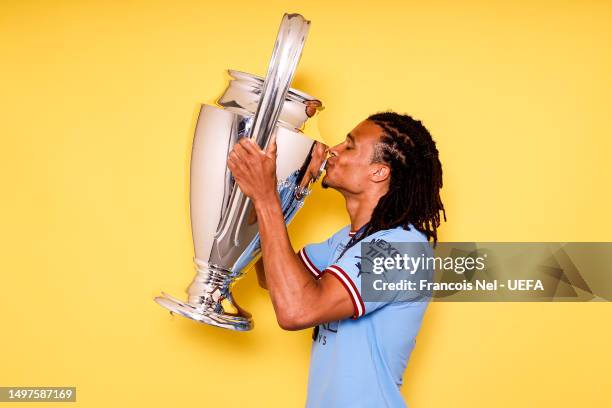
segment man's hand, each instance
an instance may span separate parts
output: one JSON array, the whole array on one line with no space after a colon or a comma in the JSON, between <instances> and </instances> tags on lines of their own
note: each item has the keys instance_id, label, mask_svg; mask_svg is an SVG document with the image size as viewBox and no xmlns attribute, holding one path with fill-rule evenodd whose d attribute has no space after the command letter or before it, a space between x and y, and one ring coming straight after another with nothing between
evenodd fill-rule
<instances>
[{"instance_id":1,"label":"man's hand","mask_svg":"<svg viewBox=\"0 0 612 408\"><path fill-rule=\"evenodd\" d=\"M316 180L319 175L319 172L327 156L328 146L322 143L317 141L312 151L310 162L307 169L305 176L300 184L301 187L306 187L312 181Z\"/></svg>"},{"instance_id":2,"label":"man's hand","mask_svg":"<svg viewBox=\"0 0 612 408\"><path fill-rule=\"evenodd\" d=\"M276 166L276 157L277 153L276 144L276 137L273 135L265 152L262 150L255 141L249 138L242 138L233 148L229 155L228 162L228 166L241 190L244 194L252 199L254 204L275 198L277 193Z\"/></svg>"}]
</instances>

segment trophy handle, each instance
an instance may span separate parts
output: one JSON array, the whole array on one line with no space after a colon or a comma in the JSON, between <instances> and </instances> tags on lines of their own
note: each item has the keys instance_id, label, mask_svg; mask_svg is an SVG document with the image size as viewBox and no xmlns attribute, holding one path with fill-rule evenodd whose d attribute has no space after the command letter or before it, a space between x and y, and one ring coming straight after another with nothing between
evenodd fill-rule
<instances>
[{"instance_id":1,"label":"trophy handle","mask_svg":"<svg viewBox=\"0 0 612 408\"><path fill-rule=\"evenodd\" d=\"M262 148L266 148L272 134L285 100L304 46L305 40L309 30L310 22L298 14L289 14L285 13L280 26L265 80L263 85L261 97L254 117L250 135Z\"/></svg>"},{"instance_id":2,"label":"trophy handle","mask_svg":"<svg viewBox=\"0 0 612 408\"><path fill-rule=\"evenodd\" d=\"M289 14L285 13L280 26L266 76L262 88L262 93L251 126L248 136L255 140L262 149L266 148L273 133L300 58L309 29L310 22L298 14ZM235 183L228 206L229 210L220 225L215 238L218 252L224 253L233 247L241 246L240 237L243 224L251 207L250 199L243 194Z\"/></svg>"}]
</instances>

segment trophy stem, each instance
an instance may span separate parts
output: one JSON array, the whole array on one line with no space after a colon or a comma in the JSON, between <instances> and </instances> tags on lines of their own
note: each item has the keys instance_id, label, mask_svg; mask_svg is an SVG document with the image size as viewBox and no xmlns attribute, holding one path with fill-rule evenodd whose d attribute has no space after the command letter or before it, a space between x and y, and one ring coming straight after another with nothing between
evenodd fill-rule
<instances>
[{"instance_id":1,"label":"trophy stem","mask_svg":"<svg viewBox=\"0 0 612 408\"><path fill-rule=\"evenodd\" d=\"M220 303L225 299L231 299L230 288L234 281L244 274L240 272L234 273L226 269L201 261L194 257L193 259L196 267L196 275L187 290L189 304L198 304L203 309L211 309L221 313L224 310Z\"/></svg>"}]
</instances>

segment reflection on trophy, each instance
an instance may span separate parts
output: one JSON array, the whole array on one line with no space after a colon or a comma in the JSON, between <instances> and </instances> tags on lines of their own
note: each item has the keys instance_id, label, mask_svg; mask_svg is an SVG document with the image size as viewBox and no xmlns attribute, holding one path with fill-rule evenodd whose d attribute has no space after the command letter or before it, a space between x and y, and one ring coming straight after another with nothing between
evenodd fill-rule
<instances>
[{"instance_id":1,"label":"reflection on trophy","mask_svg":"<svg viewBox=\"0 0 612 408\"><path fill-rule=\"evenodd\" d=\"M311 23L298 14L285 14L282 20L265 80L251 74L230 70L231 82L215 105L202 105L196 127L191 157L190 194L190 206L192 233L194 242L196 275L187 290L187 301L182 301L162 292L154 301L170 311L203 323L240 331L250 330L253 325L250 314L239 307L232 297L231 287L244 271L260 254L258 227L253 204L240 190L227 167L227 158L234 144L242 137L252 137L263 150L274 134L277 142L277 169L278 189L286 224L289 223L307 195L310 183L317 178L323 167L313 151L314 141L302 133L306 121L322 107L320 102L307 94L289 88Z\"/></svg>"}]
</instances>

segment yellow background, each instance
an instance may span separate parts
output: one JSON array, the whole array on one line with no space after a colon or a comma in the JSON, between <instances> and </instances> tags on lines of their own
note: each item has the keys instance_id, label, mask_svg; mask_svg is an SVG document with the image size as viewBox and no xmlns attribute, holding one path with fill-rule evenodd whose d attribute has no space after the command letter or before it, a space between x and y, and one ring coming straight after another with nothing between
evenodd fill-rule
<instances>
[{"instance_id":1,"label":"yellow background","mask_svg":"<svg viewBox=\"0 0 612 408\"><path fill-rule=\"evenodd\" d=\"M450 221L439 230L443 241L612 241L611 140L612 5L606 1L438 2L230 1L212 3L199 1L0 1L0 269L0 386L77 386L78 407L131 406L302 406L305 399L311 331L285 332L277 327L267 293L258 287L252 272L235 287L236 298L256 317L256 329L248 334L225 331L171 316L151 300L163 289L180 297L194 275L188 201L190 151L198 104L213 101L227 85L227 67L264 75L282 12L300 12L313 22L294 86L320 98L327 105L319 121L324 140L335 144L367 114L390 108L411 114L424 121L438 143L444 168L443 197ZM568 303L542 304L434 304L429 308L401 389L411 407L562 407L612 406L610 304ZM340 194L317 188L289 230L295 247L324 239L347 221Z\"/></svg>"}]
</instances>

